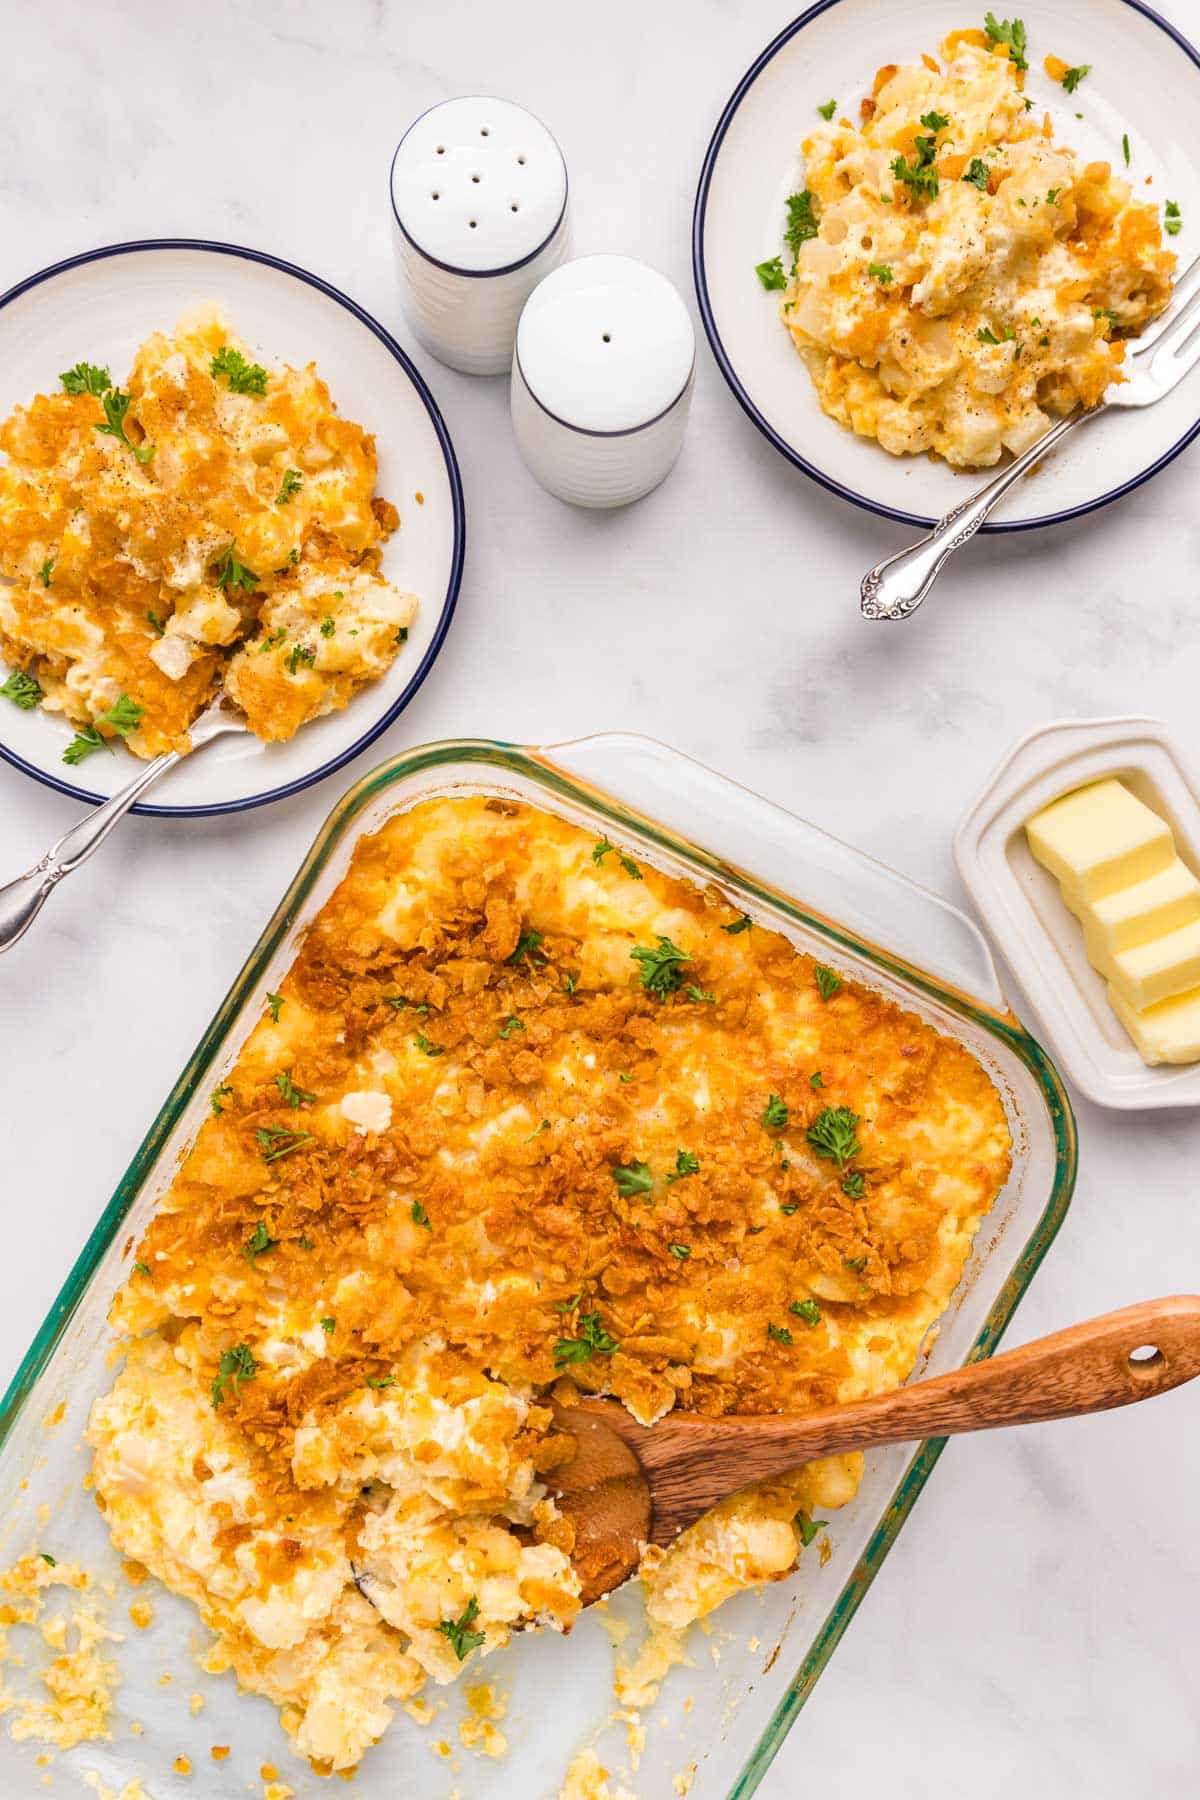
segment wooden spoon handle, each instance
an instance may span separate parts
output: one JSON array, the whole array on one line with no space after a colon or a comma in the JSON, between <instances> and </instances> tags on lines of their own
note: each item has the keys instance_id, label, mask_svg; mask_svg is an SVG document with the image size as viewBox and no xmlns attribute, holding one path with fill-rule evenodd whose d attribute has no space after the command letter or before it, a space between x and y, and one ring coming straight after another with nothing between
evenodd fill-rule
<instances>
[{"instance_id":1,"label":"wooden spoon handle","mask_svg":"<svg viewBox=\"0 0 1200 1800\"><path fill-rule=\"evenodd\" d=\"M1200 1296L1179 1296L1141 1303L1069 1328L997 1356L896 1391L799 1418L725 1420L730 1429L754 1431L757 1441L748 1459L758 1465L765 1453L768 1466L757 1466L756 1473L773 1473L819 1456L895 1442L1077 1416L1129 1404L1167 1390L1200 1375Z\"/></svg>"}]
</instances>

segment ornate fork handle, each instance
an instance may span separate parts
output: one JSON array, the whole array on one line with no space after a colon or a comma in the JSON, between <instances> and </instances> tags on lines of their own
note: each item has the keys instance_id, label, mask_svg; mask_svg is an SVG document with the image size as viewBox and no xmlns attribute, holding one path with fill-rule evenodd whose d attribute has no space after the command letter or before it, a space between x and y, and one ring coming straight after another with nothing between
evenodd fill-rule
<instances>
[{"instance_id":1,"label":"ornate fork handle","mask_svg":"<svg viewBox=\"0 0 1200 1800\"><path fill-rule=\"evenodd\" d=\"M1078 411L1060 420L988 483L949 512L925 538L874 566L863 579L860 590L862 615L869 620L897 621L907 619L921 605L951 554L973 537L1014 483L1082 421L1095 415L1101 407L1088 412Z\"/></svg>"}]
</instances>

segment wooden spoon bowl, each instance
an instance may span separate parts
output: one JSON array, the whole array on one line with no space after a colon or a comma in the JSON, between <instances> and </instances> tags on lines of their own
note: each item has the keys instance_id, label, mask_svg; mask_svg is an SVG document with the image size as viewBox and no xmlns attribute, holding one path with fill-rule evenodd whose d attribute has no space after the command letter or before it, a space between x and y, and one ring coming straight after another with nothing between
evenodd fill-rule
<instances>
[{"instance_id":1,"label":"wooden spoon bowl","mask_svg":"<svg viewBox=\"0 0 1200 1800\"><path fill-rule=\"evenodd\" d=\"M1200 1375L1200 1297L1176 1296L1123 1309L946 1374L852 1403L797 1416L779 1415L708 1417L673 1411L651 1427L640 1426L620 1403L598 1400L555 1409L557 1427L576 1439L575 1455L546 1479L576 1534L573 1561L581 1580L583 1604L591 1603L635 1573L646 1544L667 1545L719 1500L764 1477L794 1470L817 1458L886 1444L1083 1415L1147 1399Z\"/></svg>"}]
</instances>

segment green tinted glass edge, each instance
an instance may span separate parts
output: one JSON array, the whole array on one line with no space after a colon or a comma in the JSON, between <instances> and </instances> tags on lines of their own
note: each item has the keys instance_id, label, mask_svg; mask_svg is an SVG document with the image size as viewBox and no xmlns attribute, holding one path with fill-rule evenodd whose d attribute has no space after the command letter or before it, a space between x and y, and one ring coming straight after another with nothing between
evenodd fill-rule
<instances>
[{"instance_id":1,"label":"green tinted glass edge","mask_svg":"<svg viewBox=\"0 0 1200 1800\"><path fill-rule=\"evenodd\" d=\"M1077 1162L1075 1121L1059 1075L1039 1045L1012 1020L968 1000L795 903L596 790L560 773L550 759L500 740L444 740L398 756L368 772L333 808L283 897L159 1111L83 1247L0 1402L0 1448L63 1335L87 1287L187 1104L210 1068L248 996L342 837L362 809L390 786L411 775L453 763L471 763L527 776L549 791L582 804L617 826L626 821L668 852L707 869L746 896L763 901L1002 1039L1031 1071L1045 1099L1055 1139L1055 1177L1047 1205L972 1348L970 1361L992 1353L1063 1221L1073 1189ZM873 1580L946 1444L933 1438L920 1446L860 1561L726 1799L746 1800L756 1789Z\"/></svg>"}]
</instances>

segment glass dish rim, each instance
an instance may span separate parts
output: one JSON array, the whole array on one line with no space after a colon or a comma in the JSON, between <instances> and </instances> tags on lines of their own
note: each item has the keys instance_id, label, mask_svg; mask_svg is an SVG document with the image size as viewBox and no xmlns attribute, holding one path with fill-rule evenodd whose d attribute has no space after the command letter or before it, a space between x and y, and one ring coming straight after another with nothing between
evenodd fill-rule
<instances>
[{"instance_id":1,"label":"glass dish rim","mask_svg":"<svg viewBox=\"0 0 1200 1800\"><path fill-rule=\"evenodd\" d=\"M557 797L580 802L618 828L630 822L661 848L714 875L738 893L766 903L907 985L921 990L1002 1042L1024 1063L1045 1102L1055 1144L1055 1174L1045 1206L967 1356L968 1363L993 1353L1066 1215L1077 1172L1076 1126L1069 1099L1052 1061L1012 1014L999 1013L802 905L751 872L738 869L585 780L565 772L554 763L554 747L531 748L497 739L444 739L402 752L370 770L342 796L323 822L303 860L137 1148L66 1277L0 1401L0 1453L161 1152L255 986L340 841L361 811L387 788L411 775L454 763L471 763L524 775ZM754 1793L869 1588L945 1446L943 1437L919 1445L854 1571L806 1651L804 1658L725 1799L746 1800Z\"/></svg>"}]
</instances>

